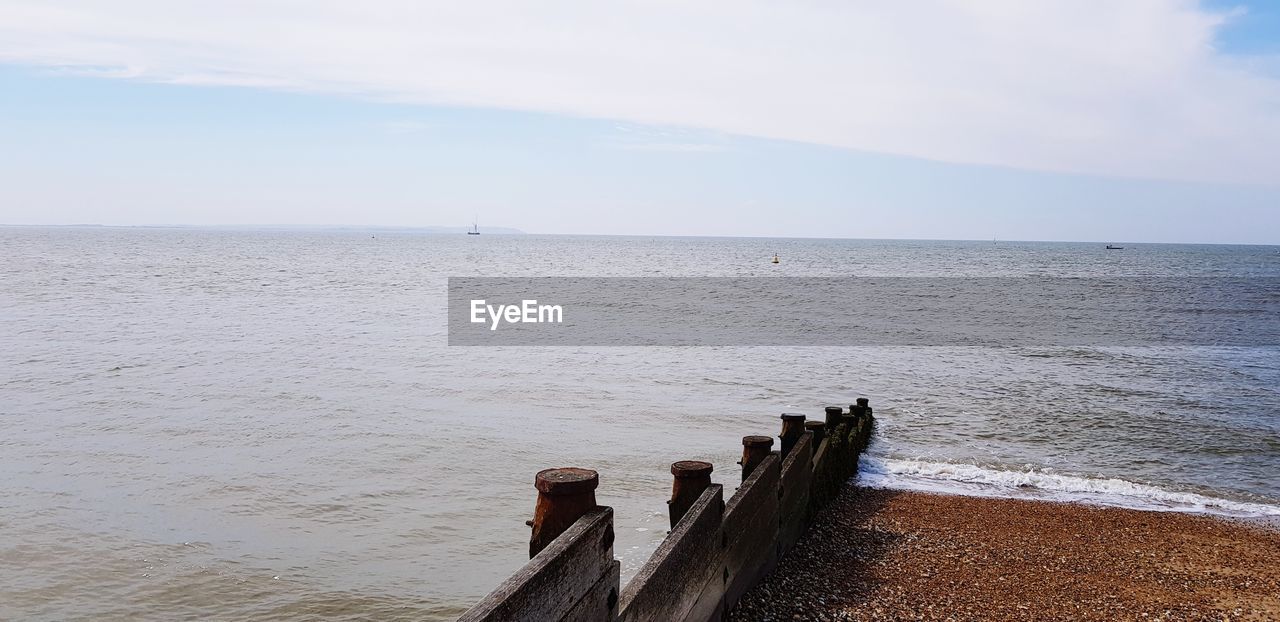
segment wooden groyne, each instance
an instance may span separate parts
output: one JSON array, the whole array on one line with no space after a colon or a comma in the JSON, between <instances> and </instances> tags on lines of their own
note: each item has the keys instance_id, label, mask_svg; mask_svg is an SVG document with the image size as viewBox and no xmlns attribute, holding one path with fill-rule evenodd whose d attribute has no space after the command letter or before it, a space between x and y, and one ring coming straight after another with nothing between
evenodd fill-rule
<instances>
[{"instance_id":1,"label":"wooden groyne","mask_svg":"<svg viewBox=\"0 0 1280 622\"><path fill-rule=\"evenodd\" d=\"M822 420L807 421L802 414L783 414L779 450L772 450L774 439L768 436L744 436L741 484L726 503L723 485L711 483L713 464L697 461L680 461L672 464L673 494L668 506L672 530L624 589L620 584L620 564L613 557L613 509L595 504L596 472L577 468L550 469L539 472L534 480L538 493L530 543L530 561L461 617L460 622L537 621L719 621L749 589L766 576L799 539L818 510L834 498L843 484L856 473L858 460L870 437L874 417L865 397L847 409L827 406Z\"/></svg>"}]
</instances>

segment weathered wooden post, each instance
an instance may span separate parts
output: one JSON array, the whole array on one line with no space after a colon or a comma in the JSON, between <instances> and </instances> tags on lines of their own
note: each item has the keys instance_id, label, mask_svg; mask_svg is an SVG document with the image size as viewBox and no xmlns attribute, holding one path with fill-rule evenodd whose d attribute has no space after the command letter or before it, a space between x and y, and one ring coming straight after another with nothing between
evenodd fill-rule
<instances>
[{"instance_id":1,"label":"weathered wooden post","mask_svg":"<svg viewBox=\"0 0 1280 622\"><path fill-rule=\"evenodd\" d=\"M829 468L831 463L832 451L831 443L822 444L825 437L826 423L822 421L806 421L805 426L806 430L812 433L813 459L809 501L811 517L827 502L830 478Z\"/></svg>"},{"instance_id":2,"label":"weathered wooden post","mask_svg":"<svg viewBox=\"0 0 1280 622\"><path fill-rule=\"evenodd\" d=\"M847 415L841 414L835 419L835 423L826 425L826 434L829 442L837 452L843 451L843 445L846 439L847 433Z\"/></svg>"},{"instance_id":3,"label":"weathered wooden post","mask_svg":"<svg viewBox=\"0 0 1280 622\"><path fill-rule=\"evenodd\" d=\"M872 416L872 408L870 407L868 398L861 397L856 399L856 404L850 407L852 412L856 407L858 418L858 422L856 432L854 436L857 440L859 446L866 441L870 431Z\"/></svg>"},{"instance_id":4,"label":"weathered wooden post","mask_svg":"<svg viewBox=\"0 0 1280 622\"><path fill-rule=\"evenodd\" d=\"M821 443L825 436L825 422L821 421L805 421L805 430L814 433L813 441L815 448Z\"/></svg>"},{"instance_id":5,"label":"weathered wooden post","mask_svg":"<svg viewBox=\"0 0 1280 622\"><path fill-rule=\"evenodd\" d=\"M746 480L754 469L770 455L774 440L771 436L752 435L743 437L742 442L744 448L742 459L738 462L742 467L742 481Z\"/></svg>"},{"instance_id":6,"label":"weathered wooden post","mask_svg":"<svg viewBox=\"0 0 1280 622\"><path fill-rule=\"evenodd\" d=\"M856 432L858 425L858 415L855 410L854 412L849 412L842 415L842 430L846 440L851 442L856 436Z\"/></svg>"},{"instance_id":7,"label":"weathered wooden post","mask_svg":"<svg viewBox=\"0 0 1280 622\"><path fill-rule=\"evenodd\" d=\"M825 416L826 430L831 433L835 433L836 429L841 421L842 411L841 407L835 406L825 407Z\"/></svg>"},{"instance_id":8,"label":"weathered wooden post","mask_svg":"<svg viewBox=\"0 0 1280 622\"><path fill-rule=\"evenodd\" d=\"M535 487L538 491L534 519L528 523L533 527L529 547L530 559L535 556L585 514L597 507L594 492L598 485L598 473L593 470L569 467L548 469L538 472L535 478Z\"/></svg>"},{"instance_id":9,"label":"weathered wooden post","mask_svg":"<svg viewBox=\"0 0 1280 622\"><path fill-rule=\"evenodd\" d=\"M780 416L783 422L781 436L780 434L781 444L780 452L782 458L785 458L793 447L802 438L805 431L805 414L785 413Z\"/></svg>"},{"instance_id":10,"label":"weathered wooden post","mask_svg":"<svg viewBox=\"0 0 1280 622\"><path fill-rule=\"evenodd\" d=\"M671 472L673 476L673 485L672 498L668 501L670 525L674 528L680 520L701 495L711 484L710 477L714 467L710 462L696 461L679 461L671 464Z\"/></svg>"},{"instance_id":11,"label":"weathered wooden post","mask_svg":"<svg viewBox=\"0 0 1280 622\"><path fill-rule=\"evenodd\" d=\"M857 451L856 434L858 418L855 412L846 412L841 415L841 424L839 429L840 441L840 453L839 464L837 468L837 480L841 484L851 476L855 469L854 463Z\"/></svg>"},{"instance_id":12,"label":"weathered wooden post","mask_svg":"<svg viewBox=\"0 0 1280 622\"><path fill-rule=\"evenodd\" d=\"M826 498L832 498L838 489L838 482L842 481L842 474L845 446L841 425L843 413L840 406L826 406L824 410L826 426L823 432L828 439L828 446L826 452L824 472L820 481L821 494Z\"/></svg>"},{"instance_id":13,"label":"weathered wooden post","mask_svg":"<svg viewBox=\"0 0 1280 622\"><path fill-rule=\"evenodd\" d=\"M846 427L845 432L849 439L855 439L860 417L859 412L852 407L849 412L842 415L842 421Z\"/></svg>"}]
</instances>

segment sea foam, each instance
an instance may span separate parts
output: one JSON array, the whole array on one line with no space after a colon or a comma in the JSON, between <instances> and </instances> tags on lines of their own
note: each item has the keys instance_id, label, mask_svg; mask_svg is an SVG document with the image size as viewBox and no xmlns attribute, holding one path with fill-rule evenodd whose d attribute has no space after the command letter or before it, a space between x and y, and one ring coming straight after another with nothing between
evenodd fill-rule
<instances>
[{"instance_id":1,"label":"sea foam","mask_svg":"<svg viewBox=\"0 0 1280 622\"><path fill-rule=\"evenodd\" d=\"M1193 493L1172 491L1155 486L1113 478L1094 478L1045 472L1033 469L1017 470L1000 470L968 464L864 456L860 461L858 484L869 487L995 497L1023 498L1088 503L1137 509L1202 513L1235 517L1280 517L1280 506L1227 500Z\"/></svg>"}]
</instances>

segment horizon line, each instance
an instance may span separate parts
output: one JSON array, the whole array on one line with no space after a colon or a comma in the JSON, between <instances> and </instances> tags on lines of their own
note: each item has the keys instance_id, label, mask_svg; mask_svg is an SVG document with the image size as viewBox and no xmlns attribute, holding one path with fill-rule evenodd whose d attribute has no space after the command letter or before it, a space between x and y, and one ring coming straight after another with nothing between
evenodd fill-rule
<instances>
[{"instance_id":1,"label":"horizon line","mask_svg":"<svg viewBox=\"0 0 1280 622\"><path fill-rule=\"evenodd\" d=\"M433 229L468 230L470 225L370 225L336 224L144 224L131 225L90 223L54 224L30 224L0 223L0 228L100 228L123 229L224 229L247 230L302 230L306 229L349 230L396 230L428 232ZM932 237L858 237L737 235L733 234L611 233L565 233L531 232L514 227L490 226L490 235L517 235L584 237L634 237L808 240L967 242L987 242L987 239ZM992 244L1008 243L1112 244L1161 244L1223 246L1256 246L1277 247L1280 243L1234 242L1149 241L1112 239L1088 240L992 238Z\"/></svg>"}]
</instances>

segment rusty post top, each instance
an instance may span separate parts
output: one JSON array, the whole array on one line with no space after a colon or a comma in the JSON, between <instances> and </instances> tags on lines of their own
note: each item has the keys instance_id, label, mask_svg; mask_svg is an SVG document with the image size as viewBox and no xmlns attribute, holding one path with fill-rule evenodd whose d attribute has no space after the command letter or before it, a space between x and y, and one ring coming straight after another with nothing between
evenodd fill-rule
<instances>
[{"instance_id":1,"label":"rusty post top","mask_svg":"<svg viewBox=\"0 0 1280 622\"><path fill-rule=\"evenodd\" d=\"M752 435L750 436L744 436L742 442L745 447L758 447L771 448L774 443L774 438L769 436Z\"/></svg>"},{"instance_id":2,"label":"rusty post top","mask_svg":"<svg viewBox=\"0 0 1280 622\"><path fill-rule=\"evenodd\" d=\"M866 407L869 403L869 399L864 397L860 397L856 399L856 404L861 407Z\"/></svg>"},{"instance_id":3,"label":"rusty post top","mask_svg":"<svg viewBox=\"0 0 1280 622\"><path fill-rule=\"evenodd\" d=\"M594 491L598 485L598 473L593 470L571 467L546 469L538 472L535 478L535 487L539 492L551 495L567 495L584 493Z\"/></svg>"},{"instance_id":4,"label":"rusty post top","mask_svg":"<svg viewBox=\"0 0 1280 622\"><path fill-rule=\"evenodd\" d=\"M787 413L783 413L780 418L785 422L790 422L801 421L801 422L805 420L805 414Z\"/></svg>"},{"instance_id":5,"label":"rusty post top","mask_svg":"<svg viewBox=\"0 0 1280 622\"><path fill-rule=\"evenodd\" d=\"M825 407L825 413L838 415L842 413L842 408L839 406L829 406Z\"/></svg>"},{"instance_id":6,"label":"rusty post top","mask_svg":"<svg viewBox=\"0 0 1280 622\"><path fill-rule=\"evenodd\" d=\"M683 478L705 476L709 476L713 469L712 463L701 461L679 461L671 464L671 474L678 478Z\"/></svg>"},{"instance_id":7,"label":"rusty post top","mask_svg":"<svg viewBox=\"0 0 1280 622\"><path fill-rule=\"evenodd\" d=\"M816 421L808 421L804 424L806 429L811 430L824 429L826 425L825 421Z\"/></svg>"}]
</instances>

